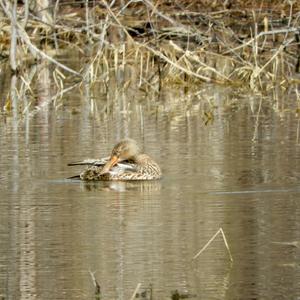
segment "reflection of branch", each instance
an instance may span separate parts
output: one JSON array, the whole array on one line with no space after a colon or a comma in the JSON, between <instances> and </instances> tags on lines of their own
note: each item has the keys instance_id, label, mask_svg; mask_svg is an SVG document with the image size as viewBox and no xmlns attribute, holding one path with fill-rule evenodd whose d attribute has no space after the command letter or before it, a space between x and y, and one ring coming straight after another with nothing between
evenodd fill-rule
<instances>
[{"instance_id":1,"label":"reflection of branch","mask_svg":"<svg viewBox=\"0 0 300 300\"><path fill-rule=\"evenodd\" d=\"M60 91L55 95L48 100L43 102L42 104L36 107L35 108L35 109L28 114L28 117L32 117L42 109L48 105L57 98L62 96L65 93L73 89L78 86L80 82L78 82L71 86Z\"/></svg>"},{"instance_id":2,"label":"reflection of branch","mask_svg":"<svg viewBox=\"0 0 300 300\"><path fill-rule=\"evenodd\" d=\"M253 136L252 141L255 141L257 139L257 135L259 126L259 120L262 104L262 99L261 97L257 113L255 124L254 132Z\"/></svg>"}]
</instances>

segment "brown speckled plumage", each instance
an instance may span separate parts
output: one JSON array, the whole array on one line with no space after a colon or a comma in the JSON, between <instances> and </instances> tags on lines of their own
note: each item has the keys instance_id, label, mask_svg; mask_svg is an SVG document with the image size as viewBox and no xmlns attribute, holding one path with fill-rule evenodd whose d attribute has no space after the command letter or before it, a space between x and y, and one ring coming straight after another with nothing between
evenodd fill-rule
<instances>
[{"instance_id":1,"label":"brown speckled plumage","mask_svg":"<svg viewBox=\"0 0 300 300\"><path fill-rule=\"evenodd\" d=\"M149 156L147 154L141 153L140 149L135 141L131 139L127 139L118 143L113 149L110 157L99 160L86 160L81 162L68 164L71 165L88 165L87 169L82 172L79 176L75 176L70 178L80 177L81 180L90 181L102 181L125 180L123 181L132 180L151 180L160 179L162 175L159 165Z\"/></svg>"}]
</instances>

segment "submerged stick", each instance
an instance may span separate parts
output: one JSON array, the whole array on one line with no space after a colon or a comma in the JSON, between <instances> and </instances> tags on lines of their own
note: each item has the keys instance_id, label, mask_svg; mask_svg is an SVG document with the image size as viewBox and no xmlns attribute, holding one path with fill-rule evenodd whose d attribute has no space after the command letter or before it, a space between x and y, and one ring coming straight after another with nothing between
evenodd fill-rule
<instances>
[{"instance_id":1,"label":"submerged stick","mask_svg":"<svg viewBox=\"0 0 300 300\"><path fill-rule=\"evenodd\" d=\"M193 258L193 260L197 258L211 243L216 237L219 233L221 233L224 243L226 247L231 261L233 261L233 260L229 247L228 243L223 230L221 227L213 236L200 250Z\"/></svg>"},{"instance_id":2,"label":"submerged stick","mask_svg":"<svg viewBox=\"0 0 300 300\"><path fill-rule=\"evenodd\" d=\"M96 299L100 299L101 295L101 289L100 285L95 277L95 272L93 272L89 271L90 275L91 275L92 279L95 289L95 293Z\"/></svg>"},{"instance_id":3,"label":"submerged stick","mask_svg":"<svg viewBox=\"0 0 300 300\"><path fill-rule=\"evenodd\" d=\"M130 300L134 300L136 297L136 295L139 290L141 286L141 283L138 283L131 298L130 299Z\"/></svg>"}]
</instances>

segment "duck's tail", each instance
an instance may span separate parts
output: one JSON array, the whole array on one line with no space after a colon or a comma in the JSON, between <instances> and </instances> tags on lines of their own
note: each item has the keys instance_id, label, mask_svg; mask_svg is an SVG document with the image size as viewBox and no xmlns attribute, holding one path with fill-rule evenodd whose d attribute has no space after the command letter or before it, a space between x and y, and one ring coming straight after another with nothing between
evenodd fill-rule
<instances>
[{"instance_id":1,"label":"duck's tail","mask_svg":"<svg viewBox=\"0 0 300 300\"><path fill-rule=\"evenodd\" d=\"M95 164L93 162L85 161L81 161L77 162L73 162L66 164L69 166L85 165L89 166L87 165L91 165Z\"/></svg>"},{"instance_id":2,"label":"duck's tail","mask_svg":"<svg viewBox=\"0 0 300 300\"><path fill-rule=\"evenodd\" d=\"M96 160L98 159L86 159L82 161L80 161L68 163L68 166L85 165L88 166L96 165L94 166L101 166L105 164L109 159L109 157L105 158Z\"/></svg>"},{"instance_id":3,"label":"duck's tail","mask_svg":"<svg viewBox=\"0 0 300 300\"><path fill-rule=\"evenodd\" d=\"M77 175L69 177L66 179L73 179L80 180L80 178L81 180L80 175Z\"/></svg>"}]
</instances>

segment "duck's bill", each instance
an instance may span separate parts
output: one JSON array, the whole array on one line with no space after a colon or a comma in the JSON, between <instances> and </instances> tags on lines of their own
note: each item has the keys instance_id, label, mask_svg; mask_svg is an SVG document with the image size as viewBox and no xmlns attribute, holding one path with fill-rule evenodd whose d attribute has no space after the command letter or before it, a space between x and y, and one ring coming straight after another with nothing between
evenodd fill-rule
<instances>
[{"instance_id":1,"label":"duck's bill","mask_svg":"<svg viewBox=\"0 0 300 300\"><path fill-rule=\"evenodd\" d=\"M117 164L119 160L117 156L112 156L109 161L105 164L100 173L100 175L104 174L109 172L112 167Z\"/></svg>"}]
</instances>

